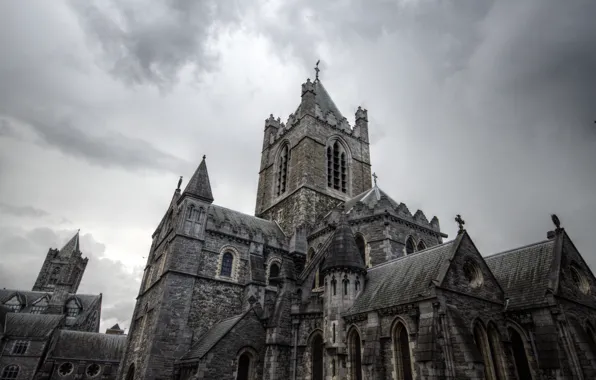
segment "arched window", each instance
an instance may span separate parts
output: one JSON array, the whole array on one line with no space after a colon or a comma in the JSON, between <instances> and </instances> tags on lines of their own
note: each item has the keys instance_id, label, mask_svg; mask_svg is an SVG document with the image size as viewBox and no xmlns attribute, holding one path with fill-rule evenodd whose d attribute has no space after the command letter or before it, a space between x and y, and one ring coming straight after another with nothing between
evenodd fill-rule
<instances>
[{"instance_id":1,"label":"arched window","mask_svg":"<svg viewBox=\"0 0 596 380\"><path fill-rule=\"evenodd\" d=\"M366 244L364 239L362 235L358 234L356 234L355 239L356 244L361 257L366 267L367 266L368 266L366 254Z\"/></svg>"},{"instance_id":2,"label":"arched window","mask_svg":"<svg viewBox=\"0 0 596 380\"><path fill-rule=\"evenodd\" d=\"M202 221L204 213L205 213L203 208L197 208L193 205L191 205L188 210L187 215L185 222L184 229L184 233L188 235L197 237L200 234Z\"/></svg>"},{"instance_id":3,"label":"arched window","mask_svg":"<svg viewBox=\"0 0 596 380\"><path fill-rule=\"evenodd\" d=\"M473 332L474 338L475 343L483 360L484 366L484 371L486 380L496 380L496 376L494 366L492 360L492 356L490 346L486 332L484 328L481 324L477 322L474 326Z\"/></svg>"},{"instance_id":4,"label":"arched window","mask_svg":"<svg viewBox=\"0 0 596 380\"><path fill-rule=\"evenodd\" d=\"M410 236L409 236L406 241L405 247L406 253L406 254L410 254L414 253L415 249L415 244L413 238Z\"/></svg>"},{"instance_id":5,"label":"arched window","mask_svg":"<svg viewBox=\"0 0 596 380\"><path fill-rule=\"evenodd\" d=\"M356 329L352 329L349 336L349 349L350 371L350 380L362 380L362 368L361 345L361 340L358 332Z\"/></svg>"},{"instance_id":6,"label":"arched window","mask_svg":"<svg viewBox=\"0 0 596 380\"><path fill-rule=\"evenodd\" d=\"M343 284L344 296L347 296L348 294L349 281L346 277L343 281Z\"/></svg>"},{"instance_id":7,"label":"arched window","mask_svg":"<svg viewBox=\"0 0 596 380\"><path fill-rule=\"evenodd\" d=\"M398 380L413 380L412 371L412 365L410 353L409 337L406 328L402 322L398 322L395 327L393 333L394 360L395 364L395 370Z\"/></svg>"},{"instance_id":8,"label":"arched window","mask_svg":"<svg viewBox=\"0 0 596 380\"><path fill-rule=\"evenodd\" d=\"M288 169L289 151L288 144L285 144L281 149L280 154L278 159L277 176L277 180L276 195L279 196L283 194L286 190Z\"/></svg>"},{"instance_id":9,"label":"arched window","mask_svg":"<svg viewBox=\"0 0 596 380\"><path fill-rule=\"evenodd\" d=\"M336 326L334 322L332 325L332 342L335 343L336 341Z\"/></svg>"},{"instance_id":10,"label":"arched window","mask_svg":"<svg viewBox=\"0 0 596 380\"><path fill-rule=\"evenodd\" d=\"M516 371L518 380L532 379L528 360L523 339L519 333L515 329L510 327L508 330L511 341Z\"/></svg>"},{"instance_id":11,"label":"arched window","mask_svg":"<svg viewBox=\"0 0 596 380\"><path fill-rule=\"evenodd\" d=\"M331 283L332 289L332 293L335 297L336 293L337 287L337 282L335 278L336 277L332 277Z\"/></svg>"},{"instance_id":12,"label":"arched window","mask_svg":"<svg viewBox=\"0 0 596 380\"><path fill-rule=\"evenodd\" d=\"M495 325L491 323L488 327L488 336L489 344L491 352L492 365L495 373L496 379L501 380L505 379L505 372L502 365L503 352L502 347L500 335Z\"/></svg>"},{"instance_id":13,"label":"arched window","mask_svg":"<svg viewBox=\"0 0 596 380\"><path fill-rule=\"evenodd\" d=\"M79 315L80 311L80 306L74 298L70 300L69 300L66 305L66 313L67 317L76 317Z\"/></svg>"},{"instance_id":14,"label":"arched window","mask_svg":"<svg viewBox=\"0 0 596 380\"><path fill-rule=\"evenodd\" d=\"M1 375L0 380L6 380L17 379L20 370L18 365L9 365L4 368L2 372L2 377Z\"/></svg>"},{"instance_id":15,"label":"arched window","mask_svg":"<svg viewBox=\"0 0 596 380\"><path fill-rule=\"evenodd\" d=\"M327 171L328 187L338 190L344 193L347 193L347 182L348 178L347 167L347 155L342 145L336 140L333 144L327 147Z\"/></svg>"},{"instance_id":16,"label":"arched window","mask_svg":"<svg viewBox=\"0 0 596 380\"><path fill-rule=\"evenodd\" d=\"M320 333L316 333L312 338L310 347L311 353L312 364L311 371L311 380L323 380L323 368L324 342L322 337Z\"/></svg>"},{"instance_id":17,"label":"arched window","mask_svg":"<svg viewBox=\"0 0 596 380\"><path fill-rule=\"evenodd\" d=\"M423 240L419 240L421 241L419 242L417 247L417 251L421 251L427 248L426 247L426 246Z\"/></svg>"},{"instance_id":18,"label":"arched window","mask_svg":"<svg viewBox=\"0 0 596 380\"><path fill-rule=\"evenodd\" d=\"M313 259L315 255L315 251L313 247L309 248L307 256L307 261L309 262Z\"/></svg>"},{"instance_id":19,"label":"arched window","mask_svg":"<svg viewBox=\"0 0 596 380\"><path fill-rule=\"evenodd\" d=\"M357 276L355 283L355 291L358 292L360 288L360 282L358 277Z\"/></svg>"},{"instance_id":20,"label":"arched window","mask_svg":"<svg viewBox=\"0 0 596 380\"><path fill-rule=\"evenodd\" d=\"M269 273L269 278L275 278L279 277L280 273L280 268L278 263L277 262L273 262L270 264Z\"/></svg>"},{"instance_id":21,"label":"arched window","mask_svg":"<svg viewBox=\"0 0 596 380\"><path fill-rule=\"evenodd\" d=\"M232 253L228 252L223 253L222 262L220 273L220 276L227 277L231 277L232 275L233 262L234 258Z\"/></svg>"},{"instance_id":22,"label":"arched window","mask_svg":"<svg viewBox=\"0 0 596 380\"><path fill-rule=\"evenodd\" d=\"M126 379L127 380L134 380L135 373L135 369L134 364L131 364L127 372Z\"/></svg>"},{"instance_id":23,"label":"arched window","mask_svg":"<svg viewBox=\"0 0 596 380\"><path fill-rule=\"evenodd\" d=\"M54 267L50 276L49 281L49 285L55 286L57 284L60 273L60 267Z\"/></svg>"},{"instance_id":24,"label":"arched window","mask_svg":"<svg viewBox=\"0 0 596 380\"><path fill-rule=\"evenodd\" d=\"M238 358L238 366L236 380L251 380L250 372L251 374L251 368L252 360L251 356L249 352L245 352Z\"/></svg>"}]
</instances>

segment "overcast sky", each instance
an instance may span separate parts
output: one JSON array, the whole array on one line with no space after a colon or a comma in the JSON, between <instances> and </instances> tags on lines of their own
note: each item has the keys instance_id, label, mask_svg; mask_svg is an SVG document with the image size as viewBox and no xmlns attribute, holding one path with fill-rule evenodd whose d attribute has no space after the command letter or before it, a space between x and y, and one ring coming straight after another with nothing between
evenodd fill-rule
<instances>
[{"instance_id":1,"label":"overcast sky","mask_svg":"<svg viewBox=\"0 0 596 380\"><path fill-rule=\"evenodd\" d=\"M272 113L285 121L300 101L300 84L314 75L314 63L321 58L321 79L342 112L353 123L355 109L361 105L369 110L372 167L379 177L379 186L414 212L421 208L429 219L437 214L445 233L456 235L455 214L461 214L474 241L484 255L543 240L551 226L550 214L555 212L591 267L596 268L596 246L592 238L596 224L596 73L596 3L592 0L500 0L496 2L472 0L303 0L213 1L160 0L32 1L0 1L0 287L30 289L49 247L60 248L80 227L82 251L91 259L79 291L103 294L102 330L117 321L127 328L152 234L168 205L180 174L188 179L205 153L216 204L250 213L254 211L264 120Z\"/></svg>"}]
</instances>

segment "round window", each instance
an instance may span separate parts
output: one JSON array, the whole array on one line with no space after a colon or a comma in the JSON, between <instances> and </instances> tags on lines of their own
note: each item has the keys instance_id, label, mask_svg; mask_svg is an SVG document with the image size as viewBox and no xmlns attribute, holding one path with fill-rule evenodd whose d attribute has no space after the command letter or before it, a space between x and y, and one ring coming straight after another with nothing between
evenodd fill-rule
<instances>
[{"instance_id":1,"label":"round window","mask_svg":"<svg viewBox=\"0 0 596 380\"><path fill-rule=\"evenodd\" d=\"M94 377L98 375L101 369L101 368L98 364L94 363L92 364L91 364L87 367L86 372L87 376L92 377Z\"/></svg>"},{"instance_id":2,"label":"round window","mask_svg":"<svg viewBox=\"0 0 596 380\"><path fill-rule=\"evenodd\" d=\"M58 371L61 376L65 376L69 375L73 372L74 366L73 364L69 362L64 362L66 363L62 363L59 368Z\"/></svg>"},{"instance_id":3,"label":"round window","mask_svg":"<svg viewBox=\"0 0 596 380\"><path fill-rule=\"evenodd\" d=\"M577 266L573 265L570 271L572 280L582 293L587 294L590 292L590 287L589 283L584 275L581 270Z\"/></svg>"},{"instance_id":4,"label":"round window","mask_svg":"<svg viewBox=\"0 0 596 380\"><path fill-rule=\"evenodd\" d=\"M467 259L463 266L463 271L465 279L469 282L470 286L474 288L480 287L483 283L483 276L481 271L477 264L473 260Z\"/></svg>"}]
</instances>

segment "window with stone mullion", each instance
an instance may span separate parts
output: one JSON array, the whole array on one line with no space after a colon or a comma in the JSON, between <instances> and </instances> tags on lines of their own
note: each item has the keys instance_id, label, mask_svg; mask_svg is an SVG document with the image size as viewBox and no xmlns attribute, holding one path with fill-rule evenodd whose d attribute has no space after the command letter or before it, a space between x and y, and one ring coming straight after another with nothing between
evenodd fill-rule
<instances>
[{"instance_id":1,"label":"window with stone mullion","mask_svg":"<svg viewBox=\"0 0 596 380\"><path fill-rule=\"evenodd\" d=\"M288 157L288 147L287 145L282 148L281 156L280 154L278 167L277 186L277 196L281 195L281 194L285 193L287 184Z\"/></svg>"},{"instance_id":2,"label":"window with stone mullion","mask_svg":"<svg viewBox=\"0 0 596 380\"><path fill-rule=\"evenodd\" d=\"M193 206L191 206L188 212L187 217L185 224L184 233L188 235L194 236L198 236L200 232L201 228L202 216L204 212L202 208L196 208Z\"/></svg>"}]
</instances>

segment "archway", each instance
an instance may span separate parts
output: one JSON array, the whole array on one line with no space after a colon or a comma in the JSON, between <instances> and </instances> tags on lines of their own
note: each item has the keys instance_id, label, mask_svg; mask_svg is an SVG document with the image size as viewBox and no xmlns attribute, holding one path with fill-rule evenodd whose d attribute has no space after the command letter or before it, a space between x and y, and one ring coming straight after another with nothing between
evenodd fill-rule
<instances>
[{"instance_id":1,"label":"archway","mask_svg":"<svg viewBox=\"0 0 596 380\"><path fill-rule=\"evenodd\" d=\"M362 380L361 340L358 331L354 328L350 333L349 338L349 342L350 368L350 376L351 380Z\"/></svg>"},{"instance_id":2,"label":"archway","mask_svg":"<svg viewBox=\"0 0 596 380\"><path fill-rule=\"evenodd\" d=\"M134 364L131 364L127 372L126 379L127 380L134 380L135 373L135 369Z\"/></svg>"},{"instance_id":3,"label":"archway","mask_svg":"<svg viewBox=\"0 0 596 380\"><path fill-rule=\"evenodd\" d=\"M508 330L511 341L514 359L517 375L517 380L531 379L531 373L529 364L526 353L524 344L523 339L519 333L515 329L510 327Z\"/></svg>"},{"instance_id":4,"label":"archway","mask_svg":"<svg viewBox=\"0 0 596 380\"><path fill-rule=\"evenodd\" d=\"M484 366L484 371L486 380L496 380L494 367L492 361L492 356L490 346L486 332L483 326L478 322L476 322L473 329L474 340L476 345L483 360Z\"/></svg>"},{"instance_id":5,"label":"archway","mask_svg":"<svg viewBox=\"0 0 596 380\"><path fill-rule=\"evenodd\" d=\"M238 362L238 367L236 380L250 380L251 358L249 352L245 352L239 357Z\"/></svg>"},{"instance_id":6,"label":"archway","mask_svg":"<svg viewBox=\"0 0 596 380\"><path fill-rule=\"evenodd\" d=\"M323 364L324 346L324 342L321 333L317 333L312 337L311 344L311 355L312 359L311 380L323 380Z\"/></svg>"},{"instance_id":7,"label":"archway","mask_svg":"<svg viewBox=\"0 0 596 380\"><path fill-rule=\"evenodd\" d=\"M395 366L395 370L398 380L413 380L412 367L408 334L406 328L402 322L398 322L395 327L393 333L394 354Z\"/></svg>"}]
</instances>

